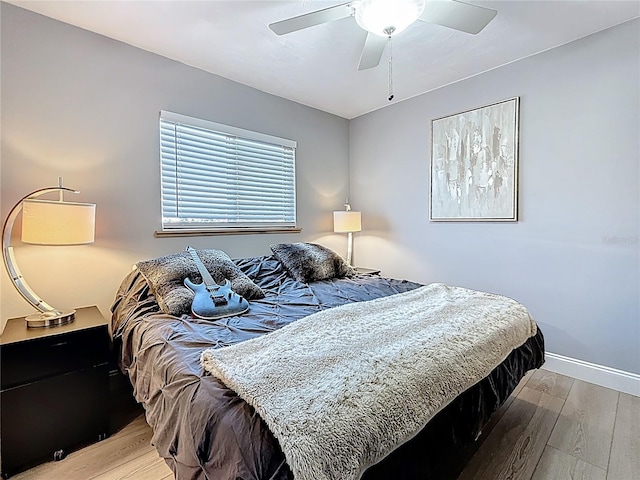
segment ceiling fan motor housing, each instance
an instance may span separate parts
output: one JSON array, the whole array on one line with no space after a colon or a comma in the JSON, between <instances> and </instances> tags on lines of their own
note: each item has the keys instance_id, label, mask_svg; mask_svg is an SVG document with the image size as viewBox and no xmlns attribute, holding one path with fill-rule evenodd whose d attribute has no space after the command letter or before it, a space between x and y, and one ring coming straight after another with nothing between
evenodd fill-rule
<instances>
[{"instance_id":1,"label":"ceiling fan motor housing","mask_svg":"<svg viewBox=\"0 0 640 480\"><path fill-rule=\"evenodd\" d=\"M365 30L379 36L386 37L400 33L417 20L425 9L425 0L362 0L355 5L355 19L359 26Z\"/></svg>"}]
</instances>

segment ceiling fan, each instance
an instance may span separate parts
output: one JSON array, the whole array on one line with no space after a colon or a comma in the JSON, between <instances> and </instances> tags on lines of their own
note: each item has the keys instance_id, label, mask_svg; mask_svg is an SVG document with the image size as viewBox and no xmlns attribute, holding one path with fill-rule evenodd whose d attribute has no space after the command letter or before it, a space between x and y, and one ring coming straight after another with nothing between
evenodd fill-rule
<instances>
[{"instance_id":1,"label":"ceiling fan","mask_svg":"<svg viewBox=\"0 0 640 480\"><path fill-rule=\"evenodd\" d=\"M495 17L498 11L454 0L355 0L350 2L319 10L273 23L268 26L278 36L348 17L354 16L358 25L368 32L357 70L363 70L375 67L379 64L387 42L417 20L440 25L476 35Z\"/></svg>"}]
</instances>

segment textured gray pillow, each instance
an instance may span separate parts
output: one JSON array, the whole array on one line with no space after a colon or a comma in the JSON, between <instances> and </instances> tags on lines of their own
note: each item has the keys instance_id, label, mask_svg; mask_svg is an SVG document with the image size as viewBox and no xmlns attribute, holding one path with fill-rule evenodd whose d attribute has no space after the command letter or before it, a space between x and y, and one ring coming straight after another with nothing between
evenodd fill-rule
<instances>
[{"instance_id":1,"label":"textured gray pillow","mask_svg":"<svg viewBox=\"0 0 640 480\"><path fill-rule=\"evenodd\" d=\"M202 278L195 263L188 252L182 252L144 261L138 262L136 266L146 279L162 311L168 314L178 316L189 313L193 297L193 292L182 284L186 276L196 283L202 282ZM199 257L214 280L219 284L223 284L225 279L230 279L232 290L248 300L264 298L264 291L240 270L225 252L213 249L197 250Z\"/></svg>"},{"instance_id":2,"label":"textured gray pillow","mask_svg":"<svg viewBox=\"0 0 640 480\"><path fill-rule=\"evenodd\" d=\"M284 243L271 245L270 247L274 255L284 266L293 277L300 282L308 283L314 281L355 275L355 270L346 263L343 258L333 251L326 247L317 244L300 242L298 243Z\"/></svg>"}]
</instances>

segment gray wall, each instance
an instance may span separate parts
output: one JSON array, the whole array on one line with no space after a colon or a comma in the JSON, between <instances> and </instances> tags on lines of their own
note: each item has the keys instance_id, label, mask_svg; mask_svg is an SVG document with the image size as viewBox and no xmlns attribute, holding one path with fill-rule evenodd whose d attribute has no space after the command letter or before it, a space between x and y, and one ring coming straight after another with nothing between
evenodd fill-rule
<instances>
[{"instance_id":1,"label":"gray wall","mask_svg":"<svg viewBox=\"0 0 640 480\"><path fill-rule=\"evenodd\" d=\"M68 308L96 304L106 316L119 283L136 261L183 249L185 245L220 248L234 257L269 253L269 243L322 239L323 243L344 249L344 237L333 235L331 210L341 209L348 192L348 121L256 90L60 22L2 3L1 8L1 85L2 89L1 214L4 219L12 205L30 191L57 184L58 175L64 176L66 185L82 191L73 200L97 203L96 243L81 247L31 247L20 244L19 237L14 240L20 268L34 290L57 308ZM191 237L154 239L153 232L160 227L158 114L163 109L297 141L297 215L303 234ZM31 309L14 290L3 267L0 329L8 318L33 313Z\"/></svg>"},{"instance_id":2,"label":"gray wall","mask_svg":"<svg viewBox=\"0 0 640 480\"><path fill-rule=\"evenodd\" d=\"M443 282L509 295L527 306L545 333L549 352L640 374L640 179L639 175L640 155L640 21L634 21L352 120L350 124L351 197L354 209L362 210L363 231L355 238L354 257L356 264L381 268L385 274L426 282ZM516 223L429 223L428 207L430 147L430 121L434 119L513 97L520 96L520 221Z\"/></svg>"}]
</instances>

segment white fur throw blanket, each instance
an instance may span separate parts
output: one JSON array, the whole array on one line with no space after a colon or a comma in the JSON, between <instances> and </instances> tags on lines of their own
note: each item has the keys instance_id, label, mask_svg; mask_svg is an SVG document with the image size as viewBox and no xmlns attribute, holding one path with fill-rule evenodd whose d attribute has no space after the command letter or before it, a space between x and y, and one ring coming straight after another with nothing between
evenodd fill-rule
<instances>
[{"instance_id":1,"label":"white fur throw blanket","mask_svg":"<svg viewBox=\"0 0 640 480\"><path fill-rule=\"evenodd\" d=\"M514 300L500 296L437 283L411 291L369 301L349 304L316 313L269 334L227 347L205 350L201 356L201 365L256 409L279 442L296 480L347 480L359 478L367 467L379 461L395 448L411 438L440 410L458 395L486 376L515 349L536 333L536 325L525 308Z\"/></svg>"}]
</instances>

